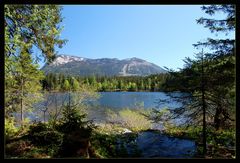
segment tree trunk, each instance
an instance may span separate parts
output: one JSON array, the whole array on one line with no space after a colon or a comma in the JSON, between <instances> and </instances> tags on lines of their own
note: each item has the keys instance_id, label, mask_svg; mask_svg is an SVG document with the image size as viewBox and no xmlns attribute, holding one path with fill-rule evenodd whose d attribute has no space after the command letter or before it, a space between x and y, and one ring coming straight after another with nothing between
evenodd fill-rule
<instances>
[{"instance_id":1,"label":"tree trunk","mask_svg":"<svg viewBox=\"0 0 240 163\"><path fill-rule=\"evenodd\" d=\"M44 112L44 124L46 122L45 119L47 108Z\"/></svg>"},{"instance_id":2,"label":"tree trunk","mask_svg":"<svg viewBox=\"0 0 240 163\"><path fill-rule=\"evenodd\" d=\"M24 113L23 108L23 99L21 97L21 123L23 123L24 118L23 111Z\"/></svg>"},{"instance_id":3,"label":"tree trunk","mask_svg":"<svg viewBox=\"0 0 240 163\"><path fill-rule=\"evenodd\" d=\"M205 84L204 80L205 81L204 77L203 60L204 62L203 53L203 49L202 51L202 64L201 66L202 70L201 75L202 73L201 88L202 98L202 102L203 118L203 156L205 156L207 151L206 144L207 144L206 141L206 110L205 95L205 89L204 84Z\"/></svg>"},{"instance_id":4,"label":"tree trunk","mask_svg":"<svg viewBox=\"0 0 240 163\"><path fill-rule=\"evenodd\" d=\"M214 118L214 126L216 130L219 130L221 121L220 118L221 111L219 107L217 107L216 110Z\"/></svg>"},{"instance_id":5,"label":"tree trunk","mask_svg":"<svg viewBox=\"0 0 240 163\"><path fill-rule=\"evenodd\" d=\"M21 126L23 126L24 118L24 111L23 98L24 93L23 90L23 78L21 81L21 107L20 105L21 109Z\"/></svg>"}]
</instances>

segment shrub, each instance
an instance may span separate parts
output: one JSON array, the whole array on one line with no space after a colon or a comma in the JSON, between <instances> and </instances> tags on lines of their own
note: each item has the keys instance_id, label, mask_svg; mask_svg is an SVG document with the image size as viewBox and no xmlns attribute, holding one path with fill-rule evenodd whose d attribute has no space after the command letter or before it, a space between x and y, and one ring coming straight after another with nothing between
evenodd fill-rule
<instances>
[{"instance_id":1,"label":"shrub","mask_svg":"<svg viewBox=\"0 0 240 163\"><path fill-rule=\"evenodd\" d=\"M15 125L14 121L14 117L10 117L12 118L5 118L5 139L8 140L14 136L15 136L18 131L19 130L15 127L14 123Z\"/></svg>"},{"instance_id":2,"label":"shrub","mask_svg":"<svg viewBox=\"0 0 240 163\"><path fill-rule=\"evenodd\" d=\"M151 123L145 116L140 113L136 111L128 110L130 109L124 109L126 110L121 110L119 113L121 120L122 125L128 128L133 131L137 131L146 130L150 128L151 128Z\"/></svg>"},{"instance_id":3,"label":"shrub","mask_svg":"<svg viewBox=\"0 0 240 163\"><path fill-rule=\"evenodd\" d=\"M67 133L72 133L70 132L75 131L84 127L89 126L93 127L91 123L88 121L84 121L85 117L86 119L86 114L82 114L80 113L80 109L76 107L68 108L70 107L66 106L63 111L63 119L62 117L61 122L57 127L57 128L60 132Z\"/></svg>"},{"instance_id":4,"label":"shrub","mask_svg":"<svg viewBox=\"0 0 240 163\"><path fill-rule=\"evenodd\" d=\"M96 132L97 133L94 133L92 138L91 139L92 145L94 148L96 155L100 157L101 158L112 158L117 156L116 153L116 142L119 135L112 134L110 135L100 133Z\"/></svg>"},{"instance_id":5,"label":"shrub","mask_svg":"<svg viewBox=\"0 0 240 163\"><path fill-rule=\"evenodd\" d=\"M38 122L39 123L32 124L29 128L29 136L33 136L35 134L43 131L47 131L48 129L48 127L46 123Z\"/></svg>"},{"instance_id":6,"label":"shrub","mask_svg":"<svg viewBox=\"0 0 240 163\"><path fill-rule=\"evenodd\" d=\"M119 122L119 118L118 114L114 111L110 109L106 109L105 113L106 115L106 121L109 123L118 123Z\"/></svg>"},{"instance_id":7,"label":"shrub","mask_svg":"<svg viewBox=\"0 0 240 163\"><path fill-rule=\"evenodd\" d=\"M62 144L63 140L63 134L48 127L47 124L39 122L38 124L30 126L29 133L30 140L31 140L33 144L40 146L49 146L53 147L56 146L60 146Z\"/></svg>"},{"instance_id":8,"label":"shrub","mask_svg":"<svg viewBox=\"0 0 240 163\"><path fill-rule=\"evenodd\" d=\"M95 126L89 121L85 121L86 114L82 114L80 113L80 109L77 107L65 106L65 108L63 111L63 119L62 117L61 122L57 127L58 131L64 134L63 141L61 148L59 152L59 155L65 157L69 157L78 156L82 157L83 156L88 157L88 150L90 146L90 138L92 134L92 131Z\"/></svg>"}]
</instances>

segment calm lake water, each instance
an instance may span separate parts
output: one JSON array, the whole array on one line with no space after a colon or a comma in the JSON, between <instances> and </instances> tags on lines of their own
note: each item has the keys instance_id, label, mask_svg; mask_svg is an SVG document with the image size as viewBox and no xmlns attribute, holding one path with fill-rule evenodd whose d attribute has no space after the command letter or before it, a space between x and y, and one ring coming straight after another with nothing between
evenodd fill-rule
<instances>
[{"instance_id":1,"label":"calm lake water","mask_svg":"<svg viewBox=\"0 0 240 163\"><path fill-rule=\"evenodd\" d=\"M197 148L196 144L193 140L183 139L172 137L162 134L156 131L144 131L139 133L135 139L128 141L129 142L119 140L118 150L119 149L123 146L127 149L128 156L130 157L151 158L191 158L195 155ZM137 145L137 149L140 153L140 155L136 156L136 147Z\"/></svg>"},{"instance_id":2,"label":"calm lake water","mask_svg":"<svg viewBox=\"0 0 240 163\"><path fill-rule=\"evenodd\" d=\"M179 102L177 102L169 97L166 93L162 92L99 92L99 98L95 99L90 99L84 102L88 105L88 111L90 119L93 119L97 121L103 121L106 116L105 114L106 110L111 110L116 112L122 109L134 109L139 108L150 109L154 108L159 110L168 107L166 108L174 109L183 105ZM36 111L28 115L32 120L43 120L43 113L45 108L48 107L48 109L46 112L46 119L48 119L48 113L51 109L51 111L55 112L56 108L60 108L64 101L67 102L68 97L68 93L53 93L45 95L45 101L40 102L35 105ZM178 93L171 93L180 97L183 93L176 92ZM160 103L159 100L168 100L169 102Z\"/></svg>"},{"instance_id":3,"label":"calm lake water","mask_svg":"<svg viewBox=\"0 0 240 163\"><path fill-rule=\"evenodd\" d=\"M170 99L171 100L169 96L167 96L167 94L163 92L100 92L100 98L94 102L93 103L102 107L113 108L113 109L132 108L144 107L146 109L151 108L160 109L165 107L172 108L180 107L181 103L172 100L170 103L160 104L159 102L160 98L162 100ZM176 93L180 95L182 93Z\"/></svg>"}]
</instances>

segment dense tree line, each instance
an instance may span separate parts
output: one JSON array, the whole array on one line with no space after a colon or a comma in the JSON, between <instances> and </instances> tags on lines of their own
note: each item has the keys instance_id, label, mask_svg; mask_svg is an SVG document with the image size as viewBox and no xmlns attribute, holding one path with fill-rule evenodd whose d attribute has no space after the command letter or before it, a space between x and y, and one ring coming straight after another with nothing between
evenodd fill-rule
<instances>
[{"instance_id":1,"label":"dense tree line","mask_svg":"<svg viewBox=\"0 0 240 163\"><path fill-rule=\"evenodd\" d=\"M98 91L162 91L163 89L163 85L169 76L168 74L162 74L152 75L144 77L140 76L131 76L127 77L115 76L113 77L95 76L84 77L80 76L71 76L62 74L58 74L50 73L46 75L44 80L42 80L42 84L43 90L51 91L55 90L62 91L66 90L66 87L74 90L82 84L85 84L95 88Z\"/></svg>"}]
</instances>

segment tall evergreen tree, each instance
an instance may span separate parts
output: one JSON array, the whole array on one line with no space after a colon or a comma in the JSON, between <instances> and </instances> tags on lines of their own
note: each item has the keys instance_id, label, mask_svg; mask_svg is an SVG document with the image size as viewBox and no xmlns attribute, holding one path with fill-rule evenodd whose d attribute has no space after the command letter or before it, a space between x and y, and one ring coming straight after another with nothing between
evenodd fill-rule
<instances>
[{"instance_id":1,"label":"tall evergreen tree","mask_svg":"<svg viewBox=\"0 0 240 163\"><path fill-rule=\"evenodd\" d=\"M21 49L21 50L20 54L16 61L16 68L14 72L14 77L16 82L15 89L15 93L12 92L12 97L16 97L14 98L18 101L15 101L16 103L20 109L21 118L21 122L25 121L24 120L24 113L26 110L31 108L33 103L37 100L39 100L40 95L39 91L41 90L40 80L43 79L43 73L38 69L38 65L37 64L33 64L33 61L31 57L31 53L29 52L29 48L27 44Z\"/></svg>"},{"instance_id":2,"label":"tall evergreen tree","mask_svg":"<svg viewBox=\"0 0 240 163\"><path fill-rule=\"evenodd\" d=\"M73 77L73 81L72 90L74 91L78 91L79 89L79 85L78 81L74 78Z\"/></svg>"},{"instance_id":3,"label":"tall evergreen tree","mask_svg":"<svg viewBox=\"0 0 240 163\"><path fill-rule=\"evenodd\" d=\"M190 93L181 97L177 97L171 96L182 102L183 106L177 109L171 111L174 119L175 118L183 115L188 118L187 123L192 125L194 124L199 125L199 124L203 125L203 154L206 155L206 128L212 125L217 131L221 128L227 128L232 127L232 123L234 120L234 100L230 98L235 98L232 93L235 87L235 58L234 54L235 44L235 39L209 39L205 42L199 42L193 45L198 48L203 47L209 47L211 51L205 54L200 53L196 55L195 59L185 58L185 67L178 72L170 72L171 76L167 81L168 87ZM212 5L210 6L203 6L202 9L208 14L212 16L217 12L222 12L226 14L226 18L221 20L201 18L197 20L198 23L203 24L213 32L232 32L235 28L235 9L233 5Z\"/></svg>"},{"instance_id":4,"label":"tall evergreen tree","mask_svg":"<svg viewBox=\"0 0 240 163\"><path fill-rule=\"evenodd\" d=\"M211 52L207 55L207 59L211 62L211 66L208 67L209 71L208 73L211 74L211 78L208 79L208 95L210 96L212 102L215 106L214 123L215 129L217 130L222 127L223 127L230 122L234 120L234 117L230 116L234 111L234 101L229 98L230 93L235 87L235 38L217 39L208 38L206 42L199 42L193 46L198 47L202 47L202 46L210 48ZM223 13L227 16L222 19L201 18L197 20L198 23L204 25L204 27L209 29L213 33L219 33L221 32L227 35L231 32L235 32L236 23L235 18L235 5L212 5L208 6L203 6L202 9L203 11L213 17L218 11ZM234 94L231 98L235 99Z\"/></svg>"},{"instance_id":5,"label":"tall evergreen tree","mask_svg":"<svg viewBox=\"0 0 240 163\"><path fill-rule=\"evenodd\" d=\"M26 98L27 94L29 95L35 91L39 90L39 86L37 80L41 80L41 76L36 64L39 60L41 56L50 61L54 58L55 54L54 47L57 46L61 47L65 42L65 40L60 39L61 26L58 24L62 21L61 12L61 7L56 5L5 5L4 8L5 48L4 46L5 66L5 106L6 116L9 116L11 113L16 111L19 105L20 101L22 102L22 120L23 118L24 105L28 104L27 100L34 101L34 96L31 96L31 98ZM34 53L30 53L34 47L40 50L42 53L41 55L37 55ZM17 93L20 96L16 96Z\"/></svg>"},{"instance_id":6,"label":"tall evergreen tree","mask_svg":"<svg viewBox=\"0 0 240 163\"><path fill-rule=\"evenodd\" d=\"M70 85L68 80L66 78L63 84L62 89L64 91L69 91L70 89Z\"/></svg>"}]
</instances>

